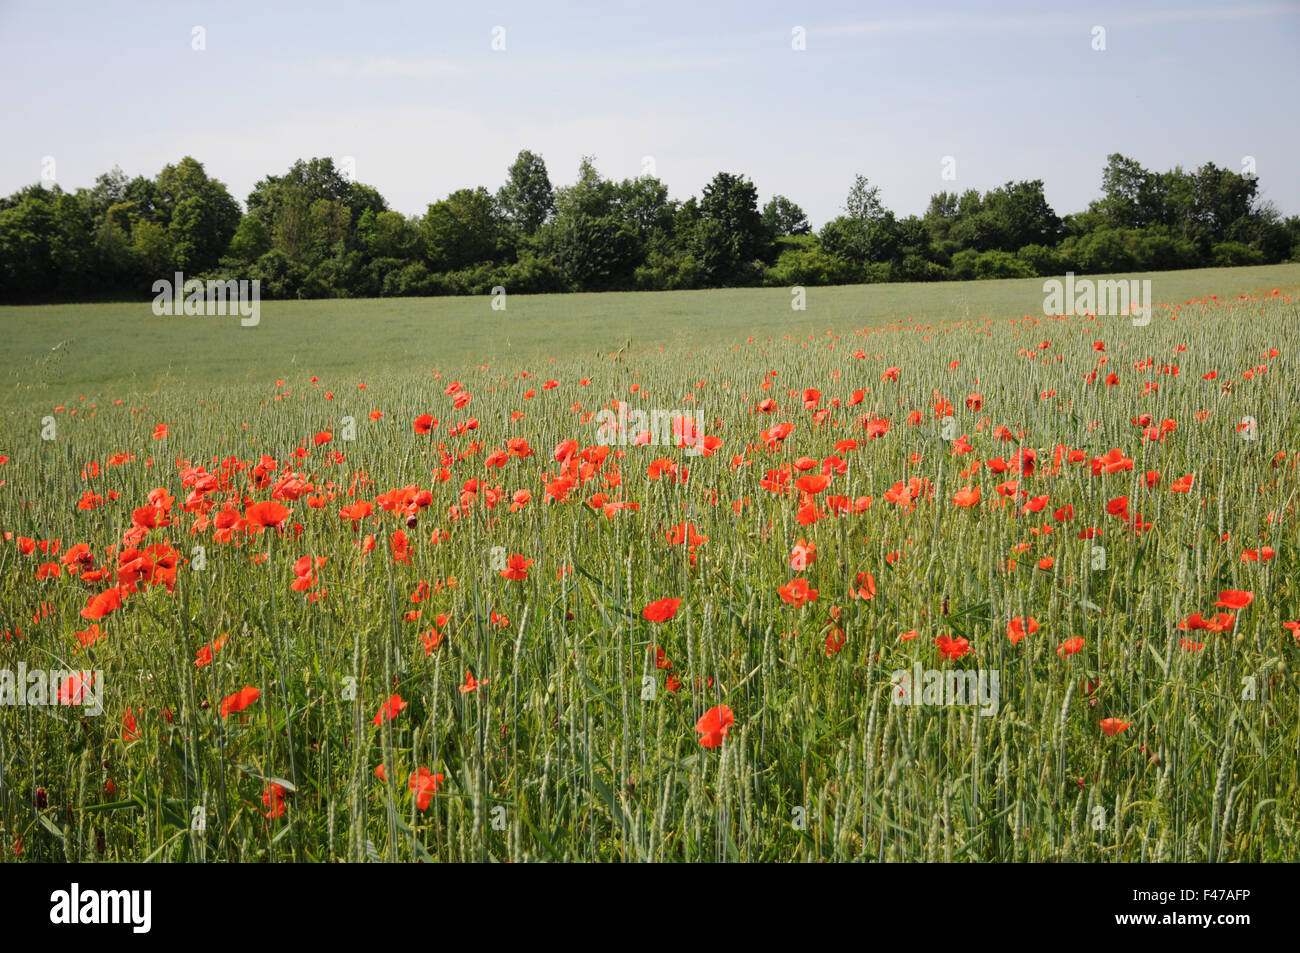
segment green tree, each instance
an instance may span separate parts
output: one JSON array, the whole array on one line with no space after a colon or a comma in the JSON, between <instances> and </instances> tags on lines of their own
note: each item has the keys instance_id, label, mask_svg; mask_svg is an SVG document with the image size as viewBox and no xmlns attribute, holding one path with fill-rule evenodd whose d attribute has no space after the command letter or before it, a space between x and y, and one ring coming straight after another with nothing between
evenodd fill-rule
<instances>
[{"instance_id":1,"label":"green tree","mask_svg":"<svg viewBox=\"0 0 1300 953\"><path fill-rule=\"evenodd\" d=\"M230 256L242 262L254 262L272 248L271 236L261 218L248 214L242 218L229 247Z\"/></svg>"},{"instance_id":2,"label":"green tree","mask_svg":"<svg viewBox=\"0 0 1300 953\"><path fill-rule=\"evenodd\" d=\"M445 199L430 205L421 223L421 235L427 260L434 271L453 271L479 263L497 260L503 237L504 221L493 197L484 187L455 191Z\"/></svg>"},{"instance_id":3,"label":"green tree","mask_svg":"<svg viewBox=\"0 0 1300 953\"><path fill-rule=\"evenodd\" d=\"M622 221L631 225L642 243L661 245L671 235L676 204L669 200L667 186L655 176L644 175L633 179L625 179L615 186L614 195L617 214Z\"/></svg>"},{"instance_id":4,"label":"green tree","mask_svg":"<svg viewBox=\"0 0 1300 953\"><path fill-rule=\"evenodd\" d=\"M764 226L773 238L780 238L789 236L808 235L811 230L806 214L796 203L781 195L776 195L763 207L761 218Z\"/></svg>"},{"instance_id":5,"label":"green tree","mask_svg":"<svg viewBox=\"0 0 1300 953\"><path fill-rule=\"evenodd\" d=\"M497 193L497 203L505 219L526 236L532 236L548 219L555 210L555 194L542 157L528 150L521 150L508 171L508 180Z\"/></svg>"},{"instance_id":6,"label":"green tree","mask_svg":"<svg viewBox=\"0 0 1300 953\"><path fill-rule=\"evenodd\" d=\"M741 283L760 276L754 268L770 249L758 207L757 188L744 176L720 172L705 186L699 206L700 220L695 230L694 250L710 282L716 284Z\"/></svg>"},{"instance_id":7,"label":"green tree","mask_svg":"<svg viewBox=\"0 0 1300 953\"><path fill-rule=\"evenodd\" d=\"M594 157L585 156L581 159L577 181L572 185L559 188L555 193L555 207L556 217L584 215L590 218L599 218L613 214L616 200L614 185L599 174L594 165Z\"/></svg>"},{"instance_id":8,"label":"green tree","mask_svg":"<svg viewBox=\"0 0 1300 953\"><path fill-rule=\"evenodd\" d=\"M176 268L185 271L197 272L214 266L225 251L238 226L241 214L238 205L221 182L208 177L201 162L187 156L178 164L165 166L157 177L154 202L155 220L167 227L172 250L172 262Z\"/></svg>"}]
</instances>

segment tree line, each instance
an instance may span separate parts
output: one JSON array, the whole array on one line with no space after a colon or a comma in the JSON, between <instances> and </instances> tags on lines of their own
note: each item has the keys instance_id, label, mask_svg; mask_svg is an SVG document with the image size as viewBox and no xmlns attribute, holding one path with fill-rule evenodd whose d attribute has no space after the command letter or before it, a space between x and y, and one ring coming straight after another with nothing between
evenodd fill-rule
<instances>
[{"instance_id":1,"label":"tree line","mask_svg":"<svg viewBox=\"0 0 1300 953\"><path fill-rule=\"evenodd\" d=\"M242 210L227 188L189 156L155 176L129 178L117 168L75 192L34 184L0 200L0 302L149 298L153 281L180 273L199 279L258 279L266 299L486 294L499 285L514 293L838 284L1092 274L1300 261L1300 216L1283 217L1272 203L1259 199L1257 178L1208 163L1192 171L1152 172L1124 155L1111 154L1102 175L1102 196L1081 213L1058 216L1044 197L1042 180L1008 182L999 188L934 194L924 215L899 217L882 204L879 188L858 174L839 215L815 233L799 205L779 194L760 207L756 186L746 176L720 171L696 198L671 199L666 185L652 174L615 181L601 176L590 157L582 160L574 184L555 188L540 155L521 150L499 189L461 189L429 205L422 217L393 212L377 189L351 180L329 157L298 161L284 174L257 181Z\"/></svg>"}]
</instances>

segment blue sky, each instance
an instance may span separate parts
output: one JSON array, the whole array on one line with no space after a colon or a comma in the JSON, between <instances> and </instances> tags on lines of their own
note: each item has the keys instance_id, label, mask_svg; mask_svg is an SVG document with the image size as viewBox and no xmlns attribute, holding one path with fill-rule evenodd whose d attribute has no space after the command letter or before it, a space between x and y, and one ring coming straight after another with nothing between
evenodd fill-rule
<instances>
[{"instance_id":1,"label":"blue sky","mask_svg":"<svg viewBox=\"0 0 1300 953\"><path fill-rule=\"evenodd\" d=\"M333 3L16 3L0 0L0 76L6 144L0 152L0 195L40 180L43 157L54 156L56 181L71 190L117 164L129 174L153 174L191 153L242 202L257 179L310 156L352 157L357 179L377 187L395 209L412 215L456 188L484 185L495 191L519 148L541 153L557 186L573 180L581 156L588 153L608 178L636 177L648 155L675 198L696 194L717 171L742 172L755 180L762 201L779 192L798 202L817 227L838 213L855 172L878 184L885 204L901 214L921 213L934 191L991 188L1012 179L1041 178L1058 213L1082 210L1098 193L1105 156L1119 150L1154 170L1212 162L1238 170L1253 156L1264 194L1286 214L1300 214L1300 1L1241 3L1003 3L980 7L964 4L617 2L549 4ZM493 51L493 27L504 27L505 50ZM955 159L955 180L941 178L945 156ZM792 49L795 27L805 29L806 50ZM1094 50L1093 28L1105 29L1105 50ZM194 28L202 26L204 50L194 50Z\"/></svg>"}]
</instances>

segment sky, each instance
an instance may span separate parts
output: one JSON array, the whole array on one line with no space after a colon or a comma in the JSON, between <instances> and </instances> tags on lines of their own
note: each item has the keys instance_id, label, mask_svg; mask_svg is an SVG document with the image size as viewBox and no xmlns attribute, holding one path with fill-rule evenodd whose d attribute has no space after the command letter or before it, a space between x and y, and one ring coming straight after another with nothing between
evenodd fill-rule
<instances>
[{"instance_id":1,"label":"sky","mask_svg":"<svg viewBox=\"0 0 1300 953\"><path fill-rule=\"evenodd\" d=\"M1252 162L1262 191L1285 215L1300 214L1300 0L1230 3L911 3L618 2L566 3L220 2L24 3L0 0L0 77L5 145L0 151L0 195L48 178L68 190L89 185L112 166L147 177L191 154L242 203L259 178L285 172L295 159L331 155L405 214L417 214L459 187L499 187L520 148L540 153L556 186L574 181L581 156L591 155L603 176L618 180L653 171L679 200L697 194L718 171L742 173L754 181L762 202L779 193L801 205L816 228L840 213L855 174L865 174L896 214L921 214L935 192L990 189L1015 179L1041 179L1058 214L1081 211L1098 195L1107 155L1119 151L1155 171L1213 163L1242 172Z\"/></svg>"}]
</instances>

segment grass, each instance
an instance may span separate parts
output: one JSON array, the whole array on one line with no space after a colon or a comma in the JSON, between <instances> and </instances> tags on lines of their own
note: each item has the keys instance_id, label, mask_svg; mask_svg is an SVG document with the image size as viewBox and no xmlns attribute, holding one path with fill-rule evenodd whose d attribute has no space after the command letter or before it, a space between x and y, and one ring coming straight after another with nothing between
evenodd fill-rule
<instances>
[{"instance_id":1,"label":"grass","mask_svg":"<svg viewBox=\"0 0 1300 953\"><path fill-rule=\"evenodd\" d=\"M0 308L0 329L6 341L0 352L0 392L7 407L39 407L81 397L144 399L180 387L262 387L268 380L300 372L355 382L378 373L419 373L488 363L504 372L577 356L592 361L626 347L634 354L664 346L681 360L697 349L738 345L750 337L851 332L900 320L930 322L1041 314L1044 295L1041 279L845 286L807 289L807 310L793 312L791 291L785 288L671 292L508 296L505 311L494 311L487 297L262 302L259 325L241 328L237 317L191 318L153 316L150 302ZM1300 281L1300 264L1263 267L1165 272L1123 276L1150 279L1155 302L1175 303L1217 292L1263 291Z\"/></svg>"},{"instance_id":2,"label":"grass","mask_svg":"<svg viewBox=\"0 0 1300 953\"><path fill-rule=\"evenodd\" d=\"M1299 643L1283 623L1300 619L1295 503L1300 433L1296 356L1300 265L1152 275L1156 314L1146 327L1118 317L1043 317L1041 281L810 289L807 312L791 312L785 289L512 299L503 314L482 299L265 303L257 329L231 318L153 319L144 304L5 309L0 430L0 593L0 667L102 670L102 716L63 706L0 706L0 857L6 860L911 860L1268 861L1297 859ZM722 441L707 457L673 445L617 446L577 461L566 494L557 444L597 445L595 413L619 400L639 409L703 414L705 432ZM919 662L927 670L997 672L1001 689L994 716L960 705L891 705L893 675ZM145 574L118 608L92 621L81 610L133 567ZM280 529L222 525L274 499L291 512ZM702 747L695 722L721 704L735 717L720 746ZM413 519L380 506L381 494L410 485L431 493ZM806 505L796 460L821 474L832 456L830 485ZM1180 630L1192 614L1231 613L1232 628ZM409 780L422 767L443 778L422 808ZM683 600L671 620L647 621L642 608L665 597ZM521 437L536 453L488 466L490 454ZM1115 448L1133 467L1095 475L1089 463ZM1033 473L992 472L1028 448L1038 452ZM819 595L797 608L780 589L802 577ZM323 558L306 592L292 588L302 556ZM222 702L249 685L258 700L223 717ZM521 581L501 577L503 557L533 559ZM1254 594L1245 608L1215 607L1225 589ZM1031 616L1039 628L1013 644L1007 624ZM361 500L375 505L354 527L339 511ZM801 539L816 548L805 570L790 565ZM81 542L92 557L65 569L61 557ZM156 575L125 550L151 545ZM981 488L974 507L951 502L963 487ZM428 436L412 426L426 412L440 421ZM945 658L938 638L969 640ZM395 693L403 708L373 723ZM209 665L195 662L224 633ZM1127 496L1128 520L1107 507ZM450 383L473 397L458 409Z\"/></svg>"}]
</instances>

